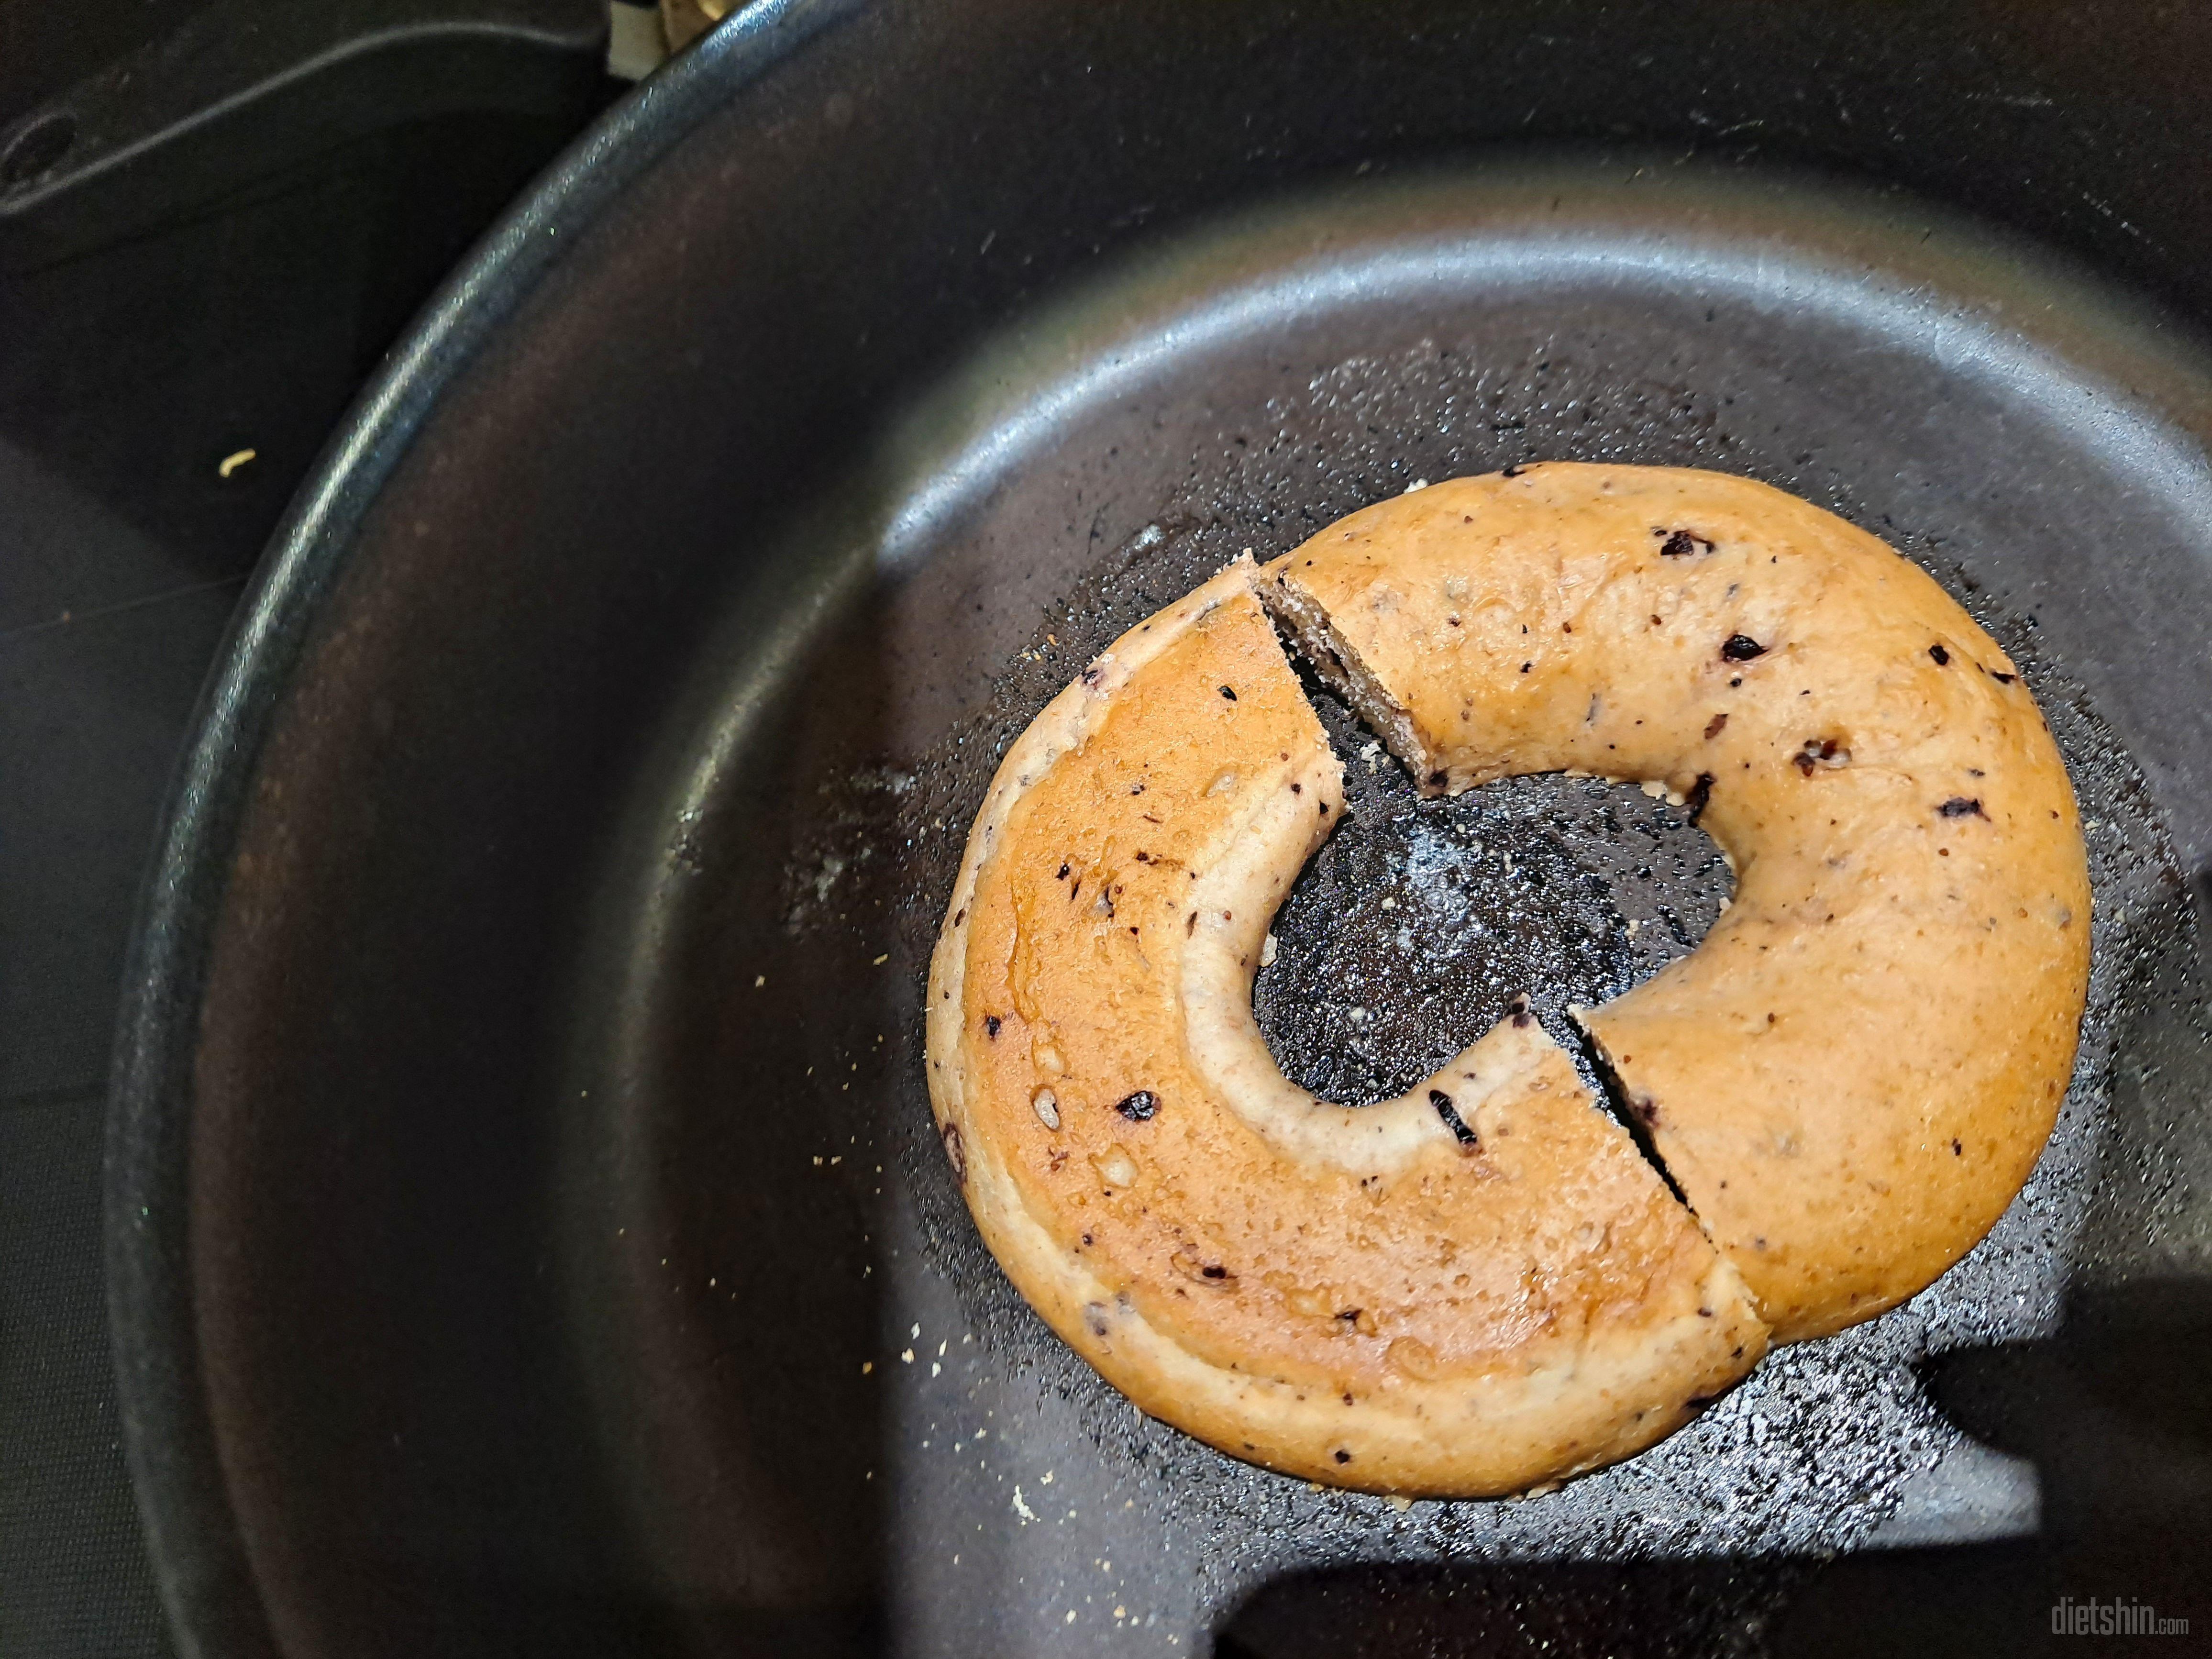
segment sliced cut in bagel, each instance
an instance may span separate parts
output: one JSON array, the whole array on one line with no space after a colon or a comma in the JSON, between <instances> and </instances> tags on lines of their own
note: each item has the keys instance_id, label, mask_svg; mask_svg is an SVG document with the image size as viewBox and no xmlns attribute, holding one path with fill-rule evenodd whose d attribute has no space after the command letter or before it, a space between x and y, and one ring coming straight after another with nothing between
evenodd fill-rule
<instances>
[{"instance_id":1,"label":"sliced cut in bagel","mask_svg":"<svg viewBox=\"0 0 2212 1659\"><path fill-rule=\"evenodd\" d=\"M1268 923L1299 870L1342 812L1341 770L1255 594L1258 571L1245 559L1121 638L1046 709L1007 753L974 826L930 974L927 1047L931 1100L948 1157L987 1243L1018 1287L1057 1333L1140 1407L1232 1455L1313 1480L1395 1494L1479 1496L1520 1492L1618 1460L1666 1435L1757 1364L1767 1338L1744 1285L1530 1016L1515 1015L1399 1099L1356 1109L1318 1101L1280 1076L1253 1022L1250 987Z\"/></svg>"},{"instance_id":2,"label":"sliced cut in bagel","mask_svg":"<svg viewBox=\"0 0 2212 1659\"><path fill-rule=\"evenodd\" d=\"M1580 1017L1615 1073L1629 1111L1782 1342L1834 1332L1917 1292L1985 1234L2027 1178L2052 1127L2070 1075L2089 964L2090 894L2076 809L2061 757L2012 661L1936 582L1874 537L1774 488L1707 472L1551 463L1428 488L1352 514L1267 567L1262 592L1431 794L1516 774L1567 769L1665 784L1729 854L1738 875L1734 902L1697 949L1624 997Z\"/></svg>"}]
</instances>

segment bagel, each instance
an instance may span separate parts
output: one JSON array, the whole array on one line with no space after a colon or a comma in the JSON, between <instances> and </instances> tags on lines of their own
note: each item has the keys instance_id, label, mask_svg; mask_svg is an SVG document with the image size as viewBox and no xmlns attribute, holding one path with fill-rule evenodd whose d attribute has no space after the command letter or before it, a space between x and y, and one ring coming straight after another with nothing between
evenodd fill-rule
<instances>
[{"instance_id":1,"label":"bagel","mask_svg":"<svg viewBox=\"0 0 2212 1659\"><path fill-rule=\"evenodd\" d=\"M1530 1490L1624 1457L1670 1432L1753 1368L1769 1346L1863 1319L1921 1286L1981 1236L2027 1172L2063 1092L2086 975L2087 878L2063 767L2009 662L1934 584L1871 538L1778 492L1709 474L1554 465L1433 487L1355 514L1263 569L1243 559L1102 653L1008 750L972 829L929 975L927 1053L931 1104L948 1158L988 1246L1046 1322L1139 1407L1234 1455L1316 1480L1402 1495L1487 1496ZM1659 781L1694 804L1740 872L1735 902L1698 951L1584 1019L1685 1205L1534 1019L1520 1011L1399 1098L1358 1109L1318 1102L1280 1076L1253 1021L1250 984L1273 911L1342 811L1341 769L1278 643L1272 610L1432 794L1521 772L1568 769Z\"/></svg>"}]
</instances>

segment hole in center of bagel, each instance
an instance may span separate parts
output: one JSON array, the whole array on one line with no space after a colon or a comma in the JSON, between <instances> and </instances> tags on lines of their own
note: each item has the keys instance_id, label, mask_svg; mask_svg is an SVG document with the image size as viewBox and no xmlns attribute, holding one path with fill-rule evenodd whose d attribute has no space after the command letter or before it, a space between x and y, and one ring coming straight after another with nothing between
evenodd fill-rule
<instances>
[{"instance_id":1,"label":"hole in center of bagel","mask_svg":"<svg viewBox=\"0 0 2212 1659\"><path fill-rule=\"evenodd\" d=\"M1554 774L1507 779L1445 800L1420 800L1409 778L1340 701L1310 684L1308 689L1346 767L1346 813L1330 839L1302 872L1273 923L1273 956L1255 981L1255 1015L1270 1051L1286 1078L1321 1097L1346 1105L1366 1105L1405 1091L1490 1029L1522 994L1602 1099L1606 1095L1566 1008L1608 1001L1693 948L1713 923L1734 884L1717 846L1679 809L1628 785Z\"/></svg>"}]
</instances>

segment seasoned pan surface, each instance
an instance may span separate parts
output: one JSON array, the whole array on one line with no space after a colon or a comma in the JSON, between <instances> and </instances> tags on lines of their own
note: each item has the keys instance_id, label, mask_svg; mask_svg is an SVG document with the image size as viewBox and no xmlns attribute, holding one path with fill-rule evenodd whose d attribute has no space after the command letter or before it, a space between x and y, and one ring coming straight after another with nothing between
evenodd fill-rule
<instances>
[{"instance_id":1,"label":"seasoned pan surface","mask_svg":"<svg viewBox=\"0 0 2212 1659\"><path fill-rule=\"evenodd\" d=\"M665 94L693 160L647 174L635 125L576 258L544 252L592 204L591 154L445 301L306 499L214 696L150 907L121 1057L111 1203L119 1351L136 1468L179 1626L207 1651L1197 1652L1256 1641L1268 1589L1364 1566L1420 1620L1442 1570L1468 1572L1467 1627L1595 1650L1747 1650L1796 1583L1828 1555L2030 1534L2051 1498L2034 1467L1956 1427L1924 1380L1954 1358L2034 1348L2113 1285L2197 1285L2207 1268L2208 1054L2190 872L2212 854L2212 378L2187 328L2050 255L1912 197L1675 149L1435 152L1363 170L1352 114L1314 116L1307 163L1142 189L1161 149L1141 99L1100 117L1070 57L996 114L1078 106L1103 137L1065 165L1100 209L1089 231L1006 149L933 137L932 162L967 155L976 196L887 162L825 199L826 159L902 137L881 40L771 75L821 15L769 7ZM981 1250L930 1131L919 1057L921 976L967 823L1002 747L1099 645L1248 546L1264 556L1413 483L1539 457L1711 466L1767 479L1877 532L1958 594L2023 665L2082 797L2098 899L2091 1009L2073 1092L2038 1176L1981 1249L1922 1297L1856 1332L1783 1352L1685 1433L1634 1461L1526 1503L1390 1505L1245 1468L1139 1417L1046 1334ZM1587 781L1524 780L1423 805L1343 709L1318 699L1350 767L1352 813L1287 902L1259 1010L1279 1060L1312 1085L1374 1098L1413 1079L1528 990L1545 1015L1612 994L1695 944L1727 889L1709 842L1658 804ZM1352 76L1343 108L1411 107Z\"/></svg>"},{"instance_id":2,"label":"seasoned pan surface","mask_svg":"<svg viewBox=\"0 0 2212 1659\"><path fill-rule=\"evenodd\" d=\"M665 729L613 860L573 1015L571 1190L587 1194L567 1257L605 1425L651 1424L629 1500L659 1547L729 1589L758 1540L760 1490L728 1485L726 1458L830 1537L859 1522L809 1480L821 1444L778 1401L878 1416L878 1438L848 1452L920 1650L1090 1651L1104 1632L1174 1632L1186 1645L1268 1577L1350 1561L1807 1555L1885 1542L1987 1540L2035 1528L2035 1474L1953 1428L1915 1380L1930 1355L2050 1336L2069 1276L2113 1270L2145 1200L2112 1170L2115 1053L2154 1006L2193 1016L2191 912L2155 791L2106 712L2146 693L2137 617L2107 610L2106 556L2084 556L2081 503L2096 501L2100 543L2202 559L2203 461L2060 358L2007 335L1993 304L2085 303L2014 273L2008 295L1971 290L1988 245L1922 208L1630 164L1559 164L1345 189L1192 236L1015 326L963 364L730 592L726 622ZM981 1249L931 1130L921 1058L921 983L969 819L1005 744L1096 650L1243 549L1280 552L1338 514L1422 481L1557 456L1721 467L1778 483L1875 530L1947 582L2022 663L2069 758L2087 822L2098 895L2096 975L2075 1090L2033 1182L1981 1249L1912 1304L1844 1336L1782 1352L1691 1429L1628 1463L1527 1503L1390 1504L1248 1469L1140 1417L1045 1332ZM1349 818L1291 895L1256 1001L1278 1057L1306 1085L1373 1099L1407 1086L1528 992L1571 1046L1565 1003L1611 996L1695 944L1726 890L1726 870L1702 834L1628 785L1532 778L1425 804L1355 719L1316 689L1355 786ZM804 1355L753 1391L708 1379L728 1344L805 1320ZM678 1407L639 1401L662 1366L702 1382Z\"/></svg>"}]
</instances>

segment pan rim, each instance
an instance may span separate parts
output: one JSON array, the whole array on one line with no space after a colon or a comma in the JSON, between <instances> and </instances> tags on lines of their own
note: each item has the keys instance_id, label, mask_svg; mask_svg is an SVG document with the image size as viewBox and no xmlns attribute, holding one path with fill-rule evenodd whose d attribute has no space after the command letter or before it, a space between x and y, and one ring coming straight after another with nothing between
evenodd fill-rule
<instances>
[{"instance_id":1,"label":"pan rim","mask_svg":"<svg viewBox=\"0 0 2212 1659\"><path fill-rule=\"evenodd\" d=\"M167 1623L181 1657L280 1651L229 1502L200 1375L191 1276L186 1165L194 1103L191 1078L209 956L234 846L274 715L370 508L445 395L534 292L572 242L684 138L827 28L863 10L866 0L756 0L603 113L503 212L411 322L329 438L259 557L198 697L137 902L111 1057L102 1179L106 1316L125 1455Z\"/></svg>"}]
</instances>

